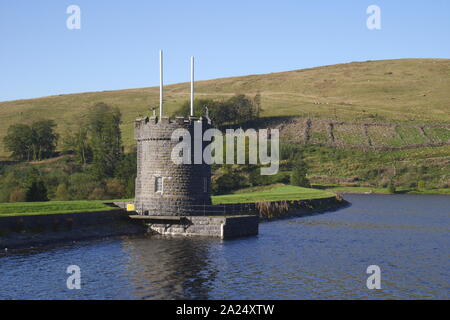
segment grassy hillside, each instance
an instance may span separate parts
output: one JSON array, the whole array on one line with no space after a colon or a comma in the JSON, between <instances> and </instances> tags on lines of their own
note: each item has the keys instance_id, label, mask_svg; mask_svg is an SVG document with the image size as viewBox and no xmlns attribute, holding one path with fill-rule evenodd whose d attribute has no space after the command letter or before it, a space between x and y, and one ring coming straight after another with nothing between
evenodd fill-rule
<instances>
[{"instance_id":1,"label":"grassy hillside","mask_svg":"<svg viewBox=\"0 0 450 320\"><path fill-rule=\"evenodd\" d=\"M436 146L450 145L450 123L432 124L420 123L422 124L413 124L406 122L369 121L351 122L338 121L335 119L321 119L299 118L292 118L292 119L281 121L275 127L279 127L283 140L295 143L322 145L341 148L367 149L388 151Z\"/></svg>"},{"instance_id":2,"label":"grassy hillside","mask_svg":"<svg viewBox=\"0 0 450 320\"><path fill-rule=\"evenodd\" d=\"M340 121L407 123L407 127L396 130L413 144L428 139L415 129L417 125L450 123L450 59L403 59L395 60L359 62L278 73L219 79L197 82L197 97L225 98L239 92L252 95L259 91L262 96L263 117L287 116L329 119ZM158 104L158 87L137 89L97 92L55 96L36 99L0 102L0 155L5 156L1 141L9 125L16 123L25 123L44 118L52 118L59 124L59 134L64 134L65 129L70 126L95 103L102 101L119 107L123 114L124 123L122 127L125 145L130 147L133 143L133 121L137 116L149 113L148 108ZM189 95L189 83L166 86L166 109L172 114ZM449 135L445 129L430 128L430 136L436 135L439 142ZM356 139L355 144L366 141L362 132L360 136L351 134L349 138ZM345 130L338 138L349 134ZM392 144L396 143L394 136Z\"/></svg>"},{"instance_id":3,"label":"grassy hillside","mask_svg":"<svg viewBox=\"0 0 450 320\"><path fill-rule=\"evenodd\" d=\"M395 183L400 191L424 192L429 189L448 189L441 193L450 193L450 146L428 147L392 151L343 149L319 146L308 146L303 149L309 168L309 178L314 185L331 186L362 187L379 187L386 188L393 177L395 177Z\"/></svg>"}]
</instances>

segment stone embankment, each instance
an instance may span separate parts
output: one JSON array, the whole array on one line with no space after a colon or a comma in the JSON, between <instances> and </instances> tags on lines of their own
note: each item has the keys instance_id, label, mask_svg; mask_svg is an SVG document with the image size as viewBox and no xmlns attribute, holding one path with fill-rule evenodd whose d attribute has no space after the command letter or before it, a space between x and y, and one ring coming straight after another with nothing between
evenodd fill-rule
<instances>
[{"instance_id":1,"label":"stone embankment","mask_svg":"<svg viewBox=\"0 0 450 320\"><path fill-rule=\"evenodd\" d=\"M110 211L39 215L0 217L0 253L5 250L37 247L77 241L110 237L138 234L144 234L146 231L145 227L129 219L128 215L122 210L110 210Z\"/></svg>"}]
</instances>

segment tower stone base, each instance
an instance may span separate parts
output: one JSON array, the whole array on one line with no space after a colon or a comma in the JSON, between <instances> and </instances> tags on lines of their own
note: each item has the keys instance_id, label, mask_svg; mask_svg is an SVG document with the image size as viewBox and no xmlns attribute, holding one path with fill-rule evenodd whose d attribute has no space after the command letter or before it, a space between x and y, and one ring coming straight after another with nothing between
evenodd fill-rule
<instances>
[{"instance_id":1,"label":"tower stone base","mask_svg":"<svg viewBox=\"0 0 450 320\"><path fill-rule=\"evenodd\" d=\"M255 215L239 215L235 216L193 216L187 217L183 223L175 223L170 225L159 223L146 223L149 230L162 235L181 236L197 236L218 237L222 239L229 239L238 237L253 236L258 234L259 227L258 222L259 218Z\"/></svg>"},{"instance_id":2,"label":"tower stone base","mask_svg":"<svg viewBox=\"0 0 450 320\"><path fill-rule=\"evenodd\" d=\"M135 130L135 138L137 142L137 172L135 196L135 209L139 214L161 216L184 216L199 215L199 210L206 206L211 204L211 167L203 161L199 164L194 164L194 146L200 143L202 154L206 143L202 141L202 134L212 126L209 118L187 118L179 117L172 119L165 117L160 119L156 117L149 118L136 119ZM190 153L191 159L190 163L176 164L172 159L172 151L181 142L190 141L191 148ZM187 134L174 140L172 134L178 129L182 129Z\"/></svg>"}]
</instances>

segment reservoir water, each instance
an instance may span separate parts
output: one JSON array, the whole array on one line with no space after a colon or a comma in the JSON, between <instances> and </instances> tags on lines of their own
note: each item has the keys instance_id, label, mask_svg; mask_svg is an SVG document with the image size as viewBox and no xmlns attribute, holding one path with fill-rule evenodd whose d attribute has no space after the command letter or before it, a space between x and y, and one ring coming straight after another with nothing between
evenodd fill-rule
<instances>
[{"instance_id":1,"label":"reservoir water","mask_svg":"<svg viewBox=\"0 0 450 320\"><path fill-rule=\"evenodd\" d=\"M332 212L306 217L280 220L260 224L260 236L228 241L200 238L173 238L141 237L83 242L35 251L0 256L0 299L294 299L450 299L450 197L429 195L346 195L351 206ZM68 265L78 265L81 270L81 290L68 290L66 284ZM368 265L378 265L381 270L381 290L369 290L366 285Z\"/></svg>"}]
</instances>

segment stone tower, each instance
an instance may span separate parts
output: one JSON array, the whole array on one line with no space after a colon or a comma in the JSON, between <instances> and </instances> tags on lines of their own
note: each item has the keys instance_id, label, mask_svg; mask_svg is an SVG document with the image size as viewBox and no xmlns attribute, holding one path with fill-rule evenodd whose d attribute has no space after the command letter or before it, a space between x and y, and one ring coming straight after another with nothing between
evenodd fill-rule
<instances>
[{"instance_id":1,"label":"stone tower","mask_svg":"<svg viewBox=\"0 0 450 320\"><path fill-rule=\"evenodd\" d=\"M205 163L202 158L202 164L194 164L194 138L202 139L194 136L194 123L201 124L202 133L212 126L209 118L179 117L172 119L168 117L150 117L136 119L135 126L135 138L137 142L137 173L135 195L135 209L140 214L162 216L184 216L199 215L203 210L202 205L211 205L211 166ZM179 128L187 129L191 136L191 164L176 164L171 160L172 149L180 142L171 140L172 133ZM203 151L205 143L201 142Z\"/></svg>"}]
</instances>

